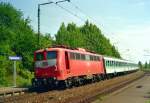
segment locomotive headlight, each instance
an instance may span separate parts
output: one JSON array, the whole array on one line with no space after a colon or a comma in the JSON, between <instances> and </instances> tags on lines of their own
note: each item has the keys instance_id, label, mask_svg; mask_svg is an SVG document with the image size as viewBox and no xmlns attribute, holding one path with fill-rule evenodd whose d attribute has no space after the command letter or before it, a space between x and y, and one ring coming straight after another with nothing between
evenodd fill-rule
<instances>
[{"instance_id":1,"label":"locomotive headlight","mask_svg":"<svg viewBox=\"0 0 150 103\"><path fill-rule=\"evenodd\" d=\"M45 82L46 80L44 77L43 81Z\"/></svg>"},{"instance_id":2,"label":"locomotive headlight","mask_svg":"<svg viewBox=\"0 0 150 103\"><path fill-rule=\"evenodd\" d=\"M53 77L54 80L56 80L56 77Z\"/></svg>"}]
</instances>

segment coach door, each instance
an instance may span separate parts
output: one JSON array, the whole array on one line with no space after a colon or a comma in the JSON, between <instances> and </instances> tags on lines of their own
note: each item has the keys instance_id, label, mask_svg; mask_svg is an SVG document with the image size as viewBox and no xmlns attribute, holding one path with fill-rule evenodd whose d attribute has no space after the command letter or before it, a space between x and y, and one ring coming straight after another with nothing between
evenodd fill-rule
<instances>
[{"instance_id":1,"label":"coach door","mask_svg":"<svg viewBox=\"0 0 150 103\"><path fill-rule=\"evenodd\" d=\"M65 61L67 74L70 73L70 65L69 60L69 56L68 52L65 52Z\"/></svg>"}]
</instances>

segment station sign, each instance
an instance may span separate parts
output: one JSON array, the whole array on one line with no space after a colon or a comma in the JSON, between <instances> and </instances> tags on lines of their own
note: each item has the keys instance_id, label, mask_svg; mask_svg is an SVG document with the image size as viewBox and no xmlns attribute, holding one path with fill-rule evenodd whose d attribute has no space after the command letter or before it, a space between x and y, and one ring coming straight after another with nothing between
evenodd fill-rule
<instances>
[{"instance_id":1,"label":"station sign","mask_svg":"<svg viewBox=\"0 0 150 103\"><path fill-rule=\"evenodd\" d=\"M17 61L22 60L22 57L16 56L9 56L9 60L12 60Z\"/></svg>"}]
</instances>

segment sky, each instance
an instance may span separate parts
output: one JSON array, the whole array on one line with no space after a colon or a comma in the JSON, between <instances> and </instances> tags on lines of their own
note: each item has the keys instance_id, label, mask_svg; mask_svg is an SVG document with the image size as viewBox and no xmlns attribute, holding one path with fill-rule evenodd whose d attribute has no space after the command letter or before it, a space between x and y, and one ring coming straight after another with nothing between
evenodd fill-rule
<instances>
[{"instance_id":1,"label":"sky","mask_svg":"<svg viewBox=\"0 0 150 103\"><path fill-rule=\"evenodd\" d=\"M110 39L111 43L116 46L120 53L123 58L129 60L137 62L140 61L144 62L147 61L149 62L150 58L150 45L149 47L150 41L150 12L149 14L150 6L150 0L71 0L71 2L67 2L61 3L59 5L67 9L73 13L73 14L78 16L80 19L70 14L61 8L57 6L54 4L52 4L41 6L41 32L44 33L49 33L53 36L56 34L62 22L66 24L72 22L76 23L79 26L83 25L84 23L87 19L91 22L97 25L105 36ZM41 3L49 2L51 0L0 0L0 1L7 2L11 3L14 6L19 10L23 12L25 18L29 17L31 20L31 25L34 30L37 31L37 6L40 2ZM55 1L59 1L57 0L52 0Z\"/></svg>"}]
</instances>

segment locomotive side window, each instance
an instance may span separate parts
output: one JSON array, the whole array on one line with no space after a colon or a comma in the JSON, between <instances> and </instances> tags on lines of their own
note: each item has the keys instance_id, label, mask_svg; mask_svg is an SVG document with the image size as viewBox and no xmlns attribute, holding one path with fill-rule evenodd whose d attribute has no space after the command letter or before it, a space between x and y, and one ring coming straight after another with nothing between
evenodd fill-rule
<instances>
[{"instance_id":1,"label":"locomotive side window","mask_svg":"<svg viewBox=\"0 0 150 103\"><path fill-rule=\"evenodd\" d=\"M96 56L94 56L94 61L97 61Z\"/></svg>"},{"instance_id":2,"label":"locomotive side window","mask_svg":"<svg viewBox=\"0 0 150 103\"><path fill-rule=\"evenodd\" d=\"M80 60L80 54L78 53L76 53L76 59L79 60Z\"/></svg>"},{"instance_id":3,"label":"locomotive side window","mask_svg":"<svg viewBox=\"0 0 150 103\"><path fill-rule=\"evenodd\" d=\"M86 60L90 60L90 56L88 55L84 56L86 57Z\"/></svg>"},{"instance_id":4,"label":"locomotive side window","mask_svg":"<svg viewBox=\"0 0 150 103\"><path fill-rule=\"evenodd\" d=\"M97 61L101 60L100 59L99 55L98 57L97 55Z\"/></svg>"},{"instance_id":5,"label":"locomotive side window","mask_svg":"<svg viewBox=\"0 0 150 103\"><path fill-rule=\"evenodd\" d=\"M44 59L44 57L43 53L36 53L36 60L39 61Z\"/></svg>"},{"instance_id":6,"label":"locomotive side window","mask_svg":"<svg viewBox=\"0 0 150 103\"><path fill-rule=\"evenodd\" d=\"M70 52L70 59L75 59L75 53Z\"/></svg>"},{"instance_id":7,"label":"locomotive side window","mask_svg":"<svg viewBox=\"0 0 150 103\"><path fill-rule=\"evenodd\" d=\"M94 59L94 58L91 54L90 56L90 61L93 61Z\"/></svg>"},{"instance_id":8,"label":"locomotive side window","mask_svg":"<svg viewBox=\"0 0 150 103\"><path fill-rule=\"evenodd\" d=\"M69 53L70 55L70 59L77 60L82 60L95 61L99 61L100 59L100 57L98 56L91 55L85 54L75 53L71 52Z\"/></svg>"},{"instance_id":9,"label":"locomotive side window","mask_svg":"<svg viewBox=\"0 0 150 103\"><path fill-rule=\"evenodd\" d=\"M81 60L85 60L85 55L83 54L81 54Z\"/></svg>"}]
</instances>

